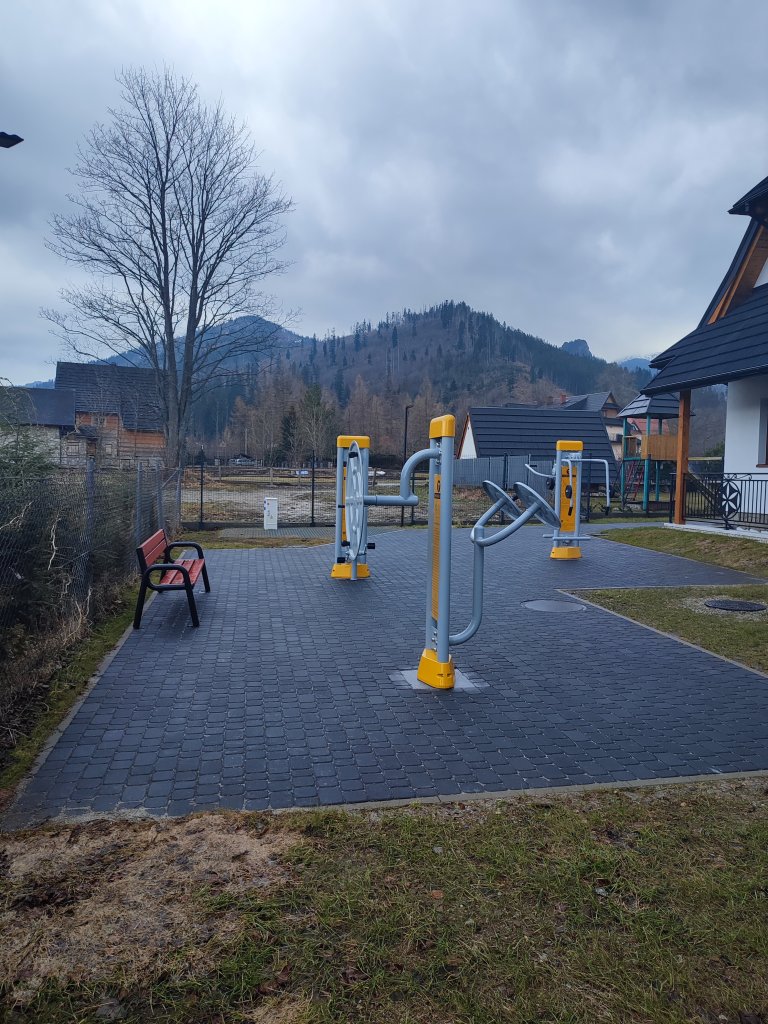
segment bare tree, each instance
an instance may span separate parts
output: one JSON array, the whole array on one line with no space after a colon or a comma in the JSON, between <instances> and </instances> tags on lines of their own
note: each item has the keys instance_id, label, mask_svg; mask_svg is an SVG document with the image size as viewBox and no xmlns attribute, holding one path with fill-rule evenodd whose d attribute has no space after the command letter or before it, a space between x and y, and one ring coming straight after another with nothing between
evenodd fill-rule
<instances>
[{"instance_id":1,"label":"bare tree","mask_svg":"<svg viewBox=\"0 0 768 1024\"><path fill-rule=\"evenodd\" d=\"M194 84L166 69L162 74L130 69L117 76L123 90L123 107L109 110L110 123L95 125L78 151L78 162L72 172L80 184L80 194L69 197L76 211L53 219L50 248L65 259L84 268L91 276L87 286L62 291L71 312L42 311L77 354L94 357L117 353L143 357L153 370L164 419L169 458L177 465L182 459L192 403L241 359L265 351L275 330L262 319L275 316L273 301L258 290L261 281L286 267L276 256L285 239L279 219L293 206L272 176L259 173L255 148L246 127L229 118L220 105L205 106Z\"/></svg>"}]
</instances>

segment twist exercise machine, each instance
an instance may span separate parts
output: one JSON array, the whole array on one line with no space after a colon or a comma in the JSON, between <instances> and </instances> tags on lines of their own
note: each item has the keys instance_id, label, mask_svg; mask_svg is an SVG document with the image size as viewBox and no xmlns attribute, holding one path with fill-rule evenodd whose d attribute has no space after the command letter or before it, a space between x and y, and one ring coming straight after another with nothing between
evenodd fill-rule
<instances>
[{"instance_id":1,"label":"twist exercise machine","mask_svg":"<svg viewBox=\"0 0 768 1024\"><path fill-rule=\"evenodd\" d=\"M417 671L418 680L434 688L449 689L455 685L455 669L450 647L465 643L476 634L482 621L485 548L500 543L534 518L556 529L560 521L544 498L521 482L513 487L524 508L520 509L512 498L492 481L485 481L483 486L493 503L478 520L469 535L474 547L472 617L468 626L459 633L450 634L451 550L452 526L453 452L456 420L450 414L434 418L430 424L430 447L414 453L402 467L398 495L372 495L367 492L369 438L339 437L337 472L336 562L331 577L355 580L368 576L367 555L367 509L371 506L409 506L418 504L418 498L411 488L411 477L420 463L429 462L429 493L427 543L428 578L426 592L425 643ZM494 533L486 534L486 527L497 513L512 521Z\"/></svg>"},{"instance_id":2,"label":"twist exercise machine","mask_svg":"<svg viewBox=\"0 0 768 1024\"><path fill-rule=\"evenodd\" d=\"M599 463L605 467L606 490L606 512L610 511L610 474L607 460L598 458L583 458L583 441L561 440L556 443L556 456L550 474L541 473L526 463L529 472L546 480L548 488L554 490L555 502L554 509L557 521L551 537L553 541L550 557L554 559L577 559L581 557L580 542L591 538L580 533L583 474L582 467L587 463Z\"/></svg>"}]
</instances>

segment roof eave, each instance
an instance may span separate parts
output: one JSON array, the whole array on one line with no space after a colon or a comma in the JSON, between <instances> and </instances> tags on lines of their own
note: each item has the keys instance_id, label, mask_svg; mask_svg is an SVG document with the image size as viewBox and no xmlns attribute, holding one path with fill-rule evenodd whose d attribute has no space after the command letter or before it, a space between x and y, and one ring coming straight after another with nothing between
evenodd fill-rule
<instances>
[{"instance_id":1,"label":"roof eave","mask_svg":"<svg viewBox=\"0 0 768 1024\"><path fill-rule=\"evenodd\" d=\"M720 384L727 384L731 381L768 374L768 362L765 365L738 371L733 371L725 374L709 375L682 381L678 379L675 383L657 385L655 380L649 383L643 390L643 394L650 396L666 393L687 390L693 390Z\"/></svg>"}]
</instances>

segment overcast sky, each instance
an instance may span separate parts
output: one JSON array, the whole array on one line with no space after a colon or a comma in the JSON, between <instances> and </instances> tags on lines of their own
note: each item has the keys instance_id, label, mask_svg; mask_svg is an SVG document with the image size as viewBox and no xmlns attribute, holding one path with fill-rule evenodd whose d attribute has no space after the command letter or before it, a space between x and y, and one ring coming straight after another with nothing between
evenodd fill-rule
<instances>
[{"instance_id":1,"label":"overcast sky","mask_svg":"<svg viewBox=\"0 0 768 1024\"><path fill-rule=\"evenodd\" d=\"M43 246L50 215L66 209L75 145L119 95L113 76L120 66L169 64L197 81L204 99L218 100L247 122L262 153L262 169L275 172L297 205L287 222L291 268L272 288L285 308L301 310L294 328L304 333L346 332L357 318L377 319L404 306L416 309L453 297L555 343L584 336L595 353L610 359L658 352L694 327L726 270L747 222L726 213L731 204L768 173L767 63L768 3L762 0L382 0L27 0L5 5L0 20L0 130L21 134L26 142L0 154L0 375L19 383L49 377L62 346L39 316L39 307L53 305L73 273Z\"/></svg>"}]
</instances>

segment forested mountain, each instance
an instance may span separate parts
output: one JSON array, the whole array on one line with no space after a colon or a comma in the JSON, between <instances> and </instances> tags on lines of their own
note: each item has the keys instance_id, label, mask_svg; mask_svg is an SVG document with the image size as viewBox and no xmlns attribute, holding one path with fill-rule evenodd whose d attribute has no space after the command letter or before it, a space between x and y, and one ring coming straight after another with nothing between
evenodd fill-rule
<instances>
[{"instance_id":1,"label":"forested mountain","mask_svg":"<svg viewBox=\"0 0 768 1024\"><path fill-rule=\"evenodd\" d=\"M365 319L353 324L348 334L292 340L275 348L269 369L242 367L229 388L214 392L197 408L195 427L200 439L225 451L252 455L260 459L302 459L310 449L330 456L336 431L370 433L377 455L394 455L401 451L405 406L412 405L409 434L415 443L426 438L428 419L438 411L452 411L461 425L469 405L517 403L558 404L563 395L612 390L620 403L629 401L649 378L649 373L635 373L591 355L575 354L499 321L490 314L473 310L466 303L449 301L418 312L408 309L388 315L375 325Z\"/></svg>"},{"instance_id":2,"label":"forested mountain","mask_svg":"<svg viewBox=\"0 0 768 1024\"><path fill-rule=\"evenodd\" d=\"M472 405L559 404L564 396L611 390L620 404L626 404L652 376L646 361L630 360L624 366L595 357L584 338L565 343L560 347L498 321L493 315L471 309L466 303L447 301L419 312L407 309L389 314L375 326L364 319L351 326L349 334L307 338L260 320L234 322L231 329L240 332L245 327L269 339L271 347L257 358L233 360L194 406L190 458L202 444L210 458L246 455L271 463L305 461L314 450L318 458L332 458L337 432L369 434L375 457L397 457L402 451L405 408L410 407L409 448L427 440L429 418L440 412L453 412L461 429L467 409ZM723 441L725 404L723 392L694 392L693 446L701 455ZM141 357L131 353L129 362L140 366Z\"/></svg>"}]
</instances>

